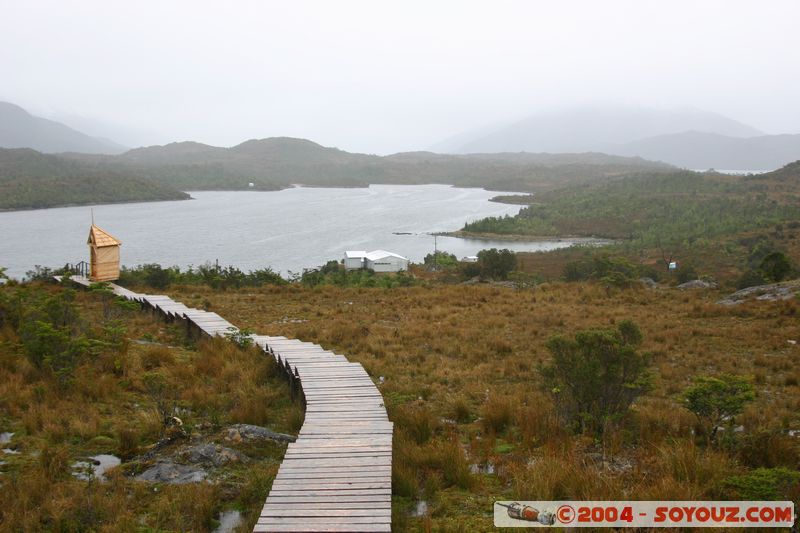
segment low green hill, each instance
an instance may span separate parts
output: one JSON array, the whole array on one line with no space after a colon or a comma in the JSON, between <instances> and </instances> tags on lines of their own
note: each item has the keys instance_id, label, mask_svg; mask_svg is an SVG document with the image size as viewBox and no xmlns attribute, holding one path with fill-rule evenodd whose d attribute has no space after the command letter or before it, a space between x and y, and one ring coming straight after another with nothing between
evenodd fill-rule
<instances>
[{"instance_id":1,"label":"low green hill","mask_svg":"<svg viewBox=\"0 0 800 533\"><path fill-rule=\"evenodd\" d=\"M447 155L424 152L403 153L386 156L352 153L320 145L308 140L281 137L247 141L231 148L216 147L194 142L184 142L134 149L118 156L72 153L48 155L25 149L4 150L0 157L0 185L4 194L0 209L16 209L105 202L142 201L186 198L180 191L203 190L277 190L297 184L314 187L365 187L371 184L446 184L502 191L541 192L573 184L588 183L645 172L672 171L673 167L640 159L594 153L576 154L530 154L524 153Z\"/></svg>"},{"instance_id":2,"label":"low green hill","mask_svg":"<svg viewBox=\"0 0 800 533\"><path fill-rule=\"evenodd\" d=\"M616 180L573 186L536 195L536 205L522 208L516 216L490 217L464 225L463 232L478 234L557 236L598 236L635 241L646 247L670 242L712 238L722 235L728 235L792 220L800 220L800 161L766 174L741 176L685 171L666 173L651 173L629 176Z\"/></svg>"},{"instance_id":3,"label":"low green hill","mask_svg":"<svg viewBox=\"0 0 800 533\"><path fill-rule=\"evenodd\" d=\"M163 183L157 183L127 170L103 168L61 157L43 154L30 149L0 149L0 209L25 209L80 204L189 199L189 195Z\"/></svg>"},{"instance_id":4,"label":"low green hill","mask_svg":"<svg viewBox=\"0 0 800 533\"><path fill-rule=\"evenodd\" d=\"M253 188L263 190L279 189L294 184L325 187L336 186L366 186L370 184L419 184L440 183L497 190L507 190L528 192L545 190L568 184L647 171L673 169L669 165L631 158L594 153L576 154L534 154L520 153L447 155L428 152L411 152L385 156L351 153L303 139L278 137L247 141L231 148L223 148L188 142L141 148L116 156L91 156L70 153L68 157L112 169L122 168L145 175L156 181L185 190L212 189L240 189Z\"/></svg>"}]
</instances>

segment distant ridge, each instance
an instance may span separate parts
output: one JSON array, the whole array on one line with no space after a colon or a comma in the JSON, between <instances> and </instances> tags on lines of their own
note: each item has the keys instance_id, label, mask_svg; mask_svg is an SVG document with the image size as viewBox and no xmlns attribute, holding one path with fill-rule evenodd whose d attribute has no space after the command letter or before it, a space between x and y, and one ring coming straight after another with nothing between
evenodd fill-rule
<instances>
[{"instance_id":1,"label":"distant ridge","mask_svg":"<svg viewBox=\"0 0 800 533\"><path fill-rule=\"evenodd\" d=\"M0 147L9 148L30 148L45 153L76 152L94 154L119 154L127 149L111 140L92 137L71 128L61 123L34 116L15 104L0 101Z\"/></svg>"},{"instance_id":2,"label":"distant ridge","mask_svg":"<svg viewBox=\"0 0 800 533\"><path fill-rule=\"evenodd\" d=\"M800 134L788 135L767 135L748 138L737 138L711 133L691 131L674 134L657 136L630 143L610 150L621 155L638 156L648 159L668 162L681 167L699 170L713 168L717 169L770 170L780 168L788 162L800 159Z\"/></svg>"},{"instance_id":3,"label":"distant ridge","mask_svg":"<svg viewBox=\"0 0 800 533\"><path fill-rule=\"evenodd\" d=\"M444 143L434 146L437 150L451 153L540 152L562 153L569 152L608 152L609 147L659 135L684 132L690 130L716 133L733 137L750 137L764 134L755 128L715 113L690 108L665 110L617 106L596 106L544 112L487 132L483 130L476 131L470 140L465 140L468 135L463 134L454 138L457 143Z\"/></svg>"},{"instance_id":4,"label":"distant ridge","mask_svg":"<svg viewBox=\"0 0 800 533\"><path fill-rule=\"evenodd\" d=\"M592 107L542 113L518 122L488 131L485 129L453 137L434 146L437 150L454 153L529 152L594 152L647 159L691 169L773 170L800 157L800 135L766 135L750 126L715 113L693 109L662 110L620 107Z\"/></svg>"}]
</instances>

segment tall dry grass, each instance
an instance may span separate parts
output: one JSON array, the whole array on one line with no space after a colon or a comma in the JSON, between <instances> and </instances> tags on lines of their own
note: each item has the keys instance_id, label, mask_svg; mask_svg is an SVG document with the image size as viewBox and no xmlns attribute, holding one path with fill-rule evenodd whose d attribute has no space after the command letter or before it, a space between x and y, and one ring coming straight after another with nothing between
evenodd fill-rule
<instances>
[{"instance_id":1,"label":"tall dry grass","mask_svg":"<svg viewBox=\"0 0 800 533\"><path fill-rule=\"evenodd\" d=\"M762 302L729 308L713 304L725 292L633 289L609 289L599 284L547 283L522 291L499 287L436 285L389 290L282 287L216 294L194 287L198 298L213 298L216 312L239 319L242 325L265 334L285 335L319 343L362 363L371 375L386 378L381 388L396 426L393 484L397 501L407 511L412 500L424 497L435 510L428 519L403 517L407 529L455 530L457 523L470 523L459 509L480 513L491 506L491 499L560 494L572 498L669 498L725 496L723 477L760 465L787 464L793 460L796 442L778 438L788 429L800 429L800 390L795 363L800 348L786 341L800 338L796 304ZM550 358L544 343L552 336L595 327L610 327L624 319L634 320L645 334L642 349L652 354L655 389L635 403L629 416L601 443L566 433L553 410L537 367ZM757 400L737 421L748 435L762 431L774 436L736 443L740 451L708 452L694 445L694 416L682 407L681 395L696 374L727 373L752 376L757 386ZM440 450L451 448L456 441L466 464L495 464L496 475L473 474L459 484L459 464L443 462ZM477 531L491 529L491 518L475 518ZM284 316L307 321L285 324ZM756 453L767 448L776 453Z\"/></svg>"},{"instance_id":2,"label":"tall dry grass","mask_svg":"<svg viewBox=\"0 0 800 533\"><path fill-rule=\"evenodd\" d=\"M164 436L164 412L179 415L192 438L219 440L218 429L237 422L265 425L282 432L296 431L303 418L301 406L292 403L287 383L280 377L272 359L257 350L242 350L221 338L195 344L184 338L180 329L161 322L157 317L137 312L119 312L112 317L124 327L125 341L104 346L81 360L67 386L59 386L53 375L32 365L21 350L16 333L7 325L0 329L0 430L15 432L10 445L19 455L4 454L0 477L0 531L210 531L221 508L242 508L250 525L254 524L276 472L284 447L268 444L242 449L255 459L246 466L233 465L224 472L212 473L213 483L157 487L131 479L125 473L146 467L146 462L134 468L130 463L108 473L109 482L76 480L72 475L72 463L99 453L117 454L125 461L134 461ZM108 310L90 294L78 293L75 302L87 327L101 329ZM60 288L47 286L43 290L56 291Z\"/></svg>"}]
</instances>

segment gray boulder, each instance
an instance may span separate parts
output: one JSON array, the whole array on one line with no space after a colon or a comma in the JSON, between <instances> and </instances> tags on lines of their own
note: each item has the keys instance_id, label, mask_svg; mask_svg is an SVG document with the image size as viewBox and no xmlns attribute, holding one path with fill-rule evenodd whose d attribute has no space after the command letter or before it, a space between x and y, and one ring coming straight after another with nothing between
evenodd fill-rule
<instances>
[{"instance_id":1,"label":"gray boulder","mask_svg":"<svg viewBox=\"0 0 800 533\"><path fill-rule=\"evenodd\" d=\"M658 283L656 281L649 277L643 277L639 279L639 282L646 287L652 289L654 289L658 287Z\"/></svg>"},{"instance_id":2,"label":"gray boulder","mask_svg":"<svg viewBox=\"0 0 800 533\"><path fill-rule=\"evenodd\" d=\"M180 452L180 457L187 462L194 464L202 463L207 464L212 464L215 466L220 466L232 462L245 462L249 460L245 455L235 450L210 442L195 445L187 448Z\"/></svg>"},{"instance_id":3,"label":"gray boulder","mask_svg":"<svg viewBox=\"0 0 800 533\"><path fill-rule=\"evenodd\" d=\"M227 429L226 440L233 442L238 442L254 440L263 440L267 439L280 442L294 442L296 437L286 434L275 432L267 428L259 426L247 424L234 424Z\"/></svg>"},{"instance_id":4,"label":"gray boulder","mask_svg":"<svg viewBox=\"0 0 800 533\"><path fill-rule=\"evenodd\" d=\"M178 464L168 460L164 460L158 462L134 478L140 481L144 481L177 484L195 483L204 481L208 475L204 469L196 466Z\"/></svg>"},{"instance_id":5,"label":"gray boulder","mask_svg":"<svg viewBox=\"0 0 800 533\"><path fill-rule=\"evenodd\" d=\"M682 284L678 285L677 288L682 290L693 289L716 289L718 286L716 282L697 279L698 280L692 280Z\"/></svg>"}]
</instances>

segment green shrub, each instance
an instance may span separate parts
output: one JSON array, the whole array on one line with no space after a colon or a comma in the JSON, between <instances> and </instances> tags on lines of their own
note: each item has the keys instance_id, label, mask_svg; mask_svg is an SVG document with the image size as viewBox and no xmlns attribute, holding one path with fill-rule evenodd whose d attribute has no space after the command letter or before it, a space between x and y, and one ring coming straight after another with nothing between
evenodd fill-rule
<instances>
[{"instance_id":1,"label":"green shrub","mask_svg":"<svg viewBox=\"0 0 800 533\"><path fill-rule=\"evenodd\" d=\"M677 279L678 283L684 283L701 278L698 272L692 265L687 265L685 266L680 266L677 271Z\"/></svg>"},{"instance_id":2,"label":"green shrub","mask_svg":"<svg viewBox=\"0 0 800 533\"><path fill-rule=\"evenodd\" d=\"M567 263L564 268L564 279L571 282L577 281L598 280L609 285L624 287L629 285L640 276L638 267L623 257L606 254L598 254L592 257Z\"/></svg>"},{"instance_id":3,"label":"green shrub","mask_svg":"<svg viewBox=\"0 0 800 533\"><path fill-rule=\"evenodd\" d=\"M253 346L254 342L252 337L253 333L250 329L240 329L230 326L224 336L239 347L245 349Z\"/></svg>"},{"instance_id":4,"label":"green shrub","mask_svg":"<svg viewBox=\"0 0 800 533\"><path fill-rule=\"evenodd\" d=\"M800 481L800 472L780 467L778 468L758 468L746 474L727 478L724 483L727 489L731 491L731 498L742 500L771 501L790 499L790 495L797 492Z\"/></svg>"},{"instance_id":5,"label":"green shrub","mask_svg":"<svg viewBox=\"0 0 800 533\"><path fill-rule=\"evenodd\" d=\"M780 467L796 468L800 467L800 448L795 437L784 434L779 431L762 429L751 434L742 435L737 451L737 455L742 464L755 468L761 467L765 468Z\"/></svg>"},{"instance_id":6,"label":"green shrub","mask_svg":"<svg viewBox=\"0 0 800 533\"><path fill-rule=\"evenodd\" d=\"M458 268L458 260L456 256L450 253L442 251L436 251L435 253L427 254L424 259L425 268L438 270Z\"/></svg>"},{"instance_id":7,"label":"green shrub","mask_svg":"<svg viewBox=\"0 0 800 533\"><path fill-rule=\"evenodd\" d=\"M739 290L755 286L763 285L767 283L767 281L761 272L757 270L747 270L737 281L736 286Z\"/></svg>"},{"instance_id":8,"label":"green shrub","mask_svg":"<svg viewBox=\"0 0 800 533\"><path fill-rule=\"evenodd\" d=\"M165 288L172 284L204 284L216 289L240 288L248 286L255 287L265 285L279 285L289 283L270 268L253 270L246 273L233 266L221 267L215 264L207 263L196 268L190 267L183 272L178 266L164 268L157 264L149 264L139 265L133 268L124 267L121 269L119 283L125 286L148 286L158 289Z\"/></svg>"},{"instance_id":9,"label":"green shrub","mask_svg":"<svg viewBox=\"0 0 800 533\"><path fill-rule=\"evenodd\" d=\"M695 384L687 389L684 394L685 407L696 416L702 428L705 437L708 443L716 444L716 437L719 427L726 424L731 430L734 424L734 417L742 412L746 404L754 399L755 395L753 387L745 378L726 374L718 377L704 376L695 377Z\"/></svg>"},{"instance_id":10,"label":"green shrub","mask_svg":"<svg viewBox=\"0 0 800 533\"><path fill-rule=\"evenodd\" d=\"M478 262L481 277L486 278L500 280L505 280L509 274L516 268L516 256L513 251L506 249L499 250L495 248L478 251Z\"/></svg>"},{"instance_id":11,"label":"green shrub","mask_svg":"<svg viewBox=\"0 0 800 533\"><path fill-rule=\"evenodd\" d=\"M779 282L787 278L792 271L792 267L790 259L783 253L779 252L772 252L765 257L761 262L758 269L763 273L764 277L773 282Z\"/></svg>"},{"instance_id":12,"label":"green shrub","mask_svg":"<svg viewBox=\"0 0 800 533\"><path fill-rule=\"evenodd\" d=\"M580 331L576 333L574 340L559 336L552 337L546 345L552 356L552 363L539 368L546 387L553 396L555 405L563 420L573 429L581 432L588 431L598 435L603 434L608 424L615 422L625 415L633 401L652 387L648 370L649 355L637 352L642 340L640 329L632 322L627 320L620 323L615 331L601 329Z\"/></svg>"},{"instance_id":13,"label":"green shrub","mask_svg":"<svg viewBox=\"0 0 800 533\"><path fill-rule=\"evenodd\" d=\"M39 288L23 288L16 293L13 325L17 328L26 355L35 367L52 372L61 385L65 385L71 380L73 371L84 355L88 353L91 342L82 332L83 326L80 315L74 302L76 293L72 290L61 290L51 294ZM94 345L103 345L103 340L95 340Z\"/></svg>"}]
</instances>

